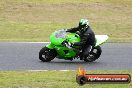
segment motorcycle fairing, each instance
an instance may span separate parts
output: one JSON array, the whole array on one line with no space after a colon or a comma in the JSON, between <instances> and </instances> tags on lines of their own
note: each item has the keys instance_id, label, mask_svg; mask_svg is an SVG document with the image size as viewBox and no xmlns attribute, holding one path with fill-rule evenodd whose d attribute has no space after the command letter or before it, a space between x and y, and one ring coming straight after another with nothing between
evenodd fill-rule
<instances>
[{"instance_id":1,"label":"motorcycle fairing","mask_svg":"<svg viewBox=\"0 0 132 88\"><path fill-rule=\"evenodd\" d=\"M107 41L109 37L106 35L95 35L96 40L96 44L95 47L99 46L100 45L101 45Z\"/></svg>"}]
</instances>

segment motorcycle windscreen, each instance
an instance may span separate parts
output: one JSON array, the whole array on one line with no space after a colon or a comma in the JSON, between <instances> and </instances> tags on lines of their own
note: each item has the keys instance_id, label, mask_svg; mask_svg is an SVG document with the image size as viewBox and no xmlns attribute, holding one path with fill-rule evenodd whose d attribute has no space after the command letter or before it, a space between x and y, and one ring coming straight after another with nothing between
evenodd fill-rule
<instances>
[{"instance_id":1,"label":"motorcycle windscreen","mask_svg":"<svg viewBox=\"0 0 132 88\"><path fill-rule=\"evenodd\" d=\"M98 46L104 43L105 41L106 43L106 39L107 41L109 37L106 35L95 35L96 41L96 45L94 46Z\"/></svg>"},{"instance_id":2,"label":"motorcycle windscreen","mask_svg":"<svg viewBox=\"0 0 132 88\"><path fill-rule=\"evenodd\" d=\"M59 30L61 31L56 31L51 34L50 36L50 40L52 44L57 45L61 45L61 44L65 39L67 35L68 34L64 31L63 31Z\"/></svg>"}]
</instances>

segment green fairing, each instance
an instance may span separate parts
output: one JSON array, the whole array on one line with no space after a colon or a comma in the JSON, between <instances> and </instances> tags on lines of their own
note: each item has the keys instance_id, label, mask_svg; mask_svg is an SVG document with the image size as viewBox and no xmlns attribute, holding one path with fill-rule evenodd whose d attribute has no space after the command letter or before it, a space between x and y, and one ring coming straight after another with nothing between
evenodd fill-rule
<instances>
[{"instance_id":1,"label":"green fairing","mask_svg":"<svg viewBox=\"0 0 132 88\"><path fill-rule=\"evenodd\" d=\"M66 35L61 37L64 37L62 38L58 37L57 39L57 32L58 34L59 35L60 30L59 32L57 31L55 31L55 32L51 34L50 39L51 43L46 46L50 49L56 49L57 53L58 53L60 58L66 58L64 59L68 58L72 58L75 57L76 53L76 51L72 49L70 49L66 47L62 46L61 42L62 43L65 39L66 40L69 42L80 42L80 37L74 33L66 33ZM67 52L69 53L64 53Z\"/></svg>"},{"instance_id":2,"label":"green fairing","mask_svg":"<svg viewBox=\"0 0 132 88\"><path fill-rule=\"evenodd\" d=\"M55 49L57 51L59 59L60 58L66 59L70 58L74 58L76 55L77 51L73 49L76 49L74 48L70 48L70 49L62 45L62 43L64 40L68 40L67 41L72 43L76 42L80 42L80 38L79 35L78 35L74 33L68 33L61 30L59 31L55 31L55 32L51 34L50 39L51 43L46 46L47 47L50 49ZM95 36L96 38L96 43L95 47L96 47L104 43L108 38L108 36L106 35L97 35Z\"/></svg>"}]
</instances>

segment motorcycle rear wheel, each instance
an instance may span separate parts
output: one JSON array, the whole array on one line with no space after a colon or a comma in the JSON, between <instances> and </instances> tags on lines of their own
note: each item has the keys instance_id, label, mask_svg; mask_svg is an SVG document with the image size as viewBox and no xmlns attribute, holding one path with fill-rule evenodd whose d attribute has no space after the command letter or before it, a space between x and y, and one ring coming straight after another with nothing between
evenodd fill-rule
<instances>
[{"instance_id":1,"label":"motorcycle rear wheel","mask_svg":"<svg viewBox=\"0 0 132 88\"><path fill-rule=\"evenodd\" d=\"M39 59L44 62L49 62L55 58L57 54L55 50L54 49L50 49L46 47L45 47L41 49L39 53Z\"/></svg>"},{"instance_id":2,"label":"motorcycle rear wheel","mask_svg":"<svg viewBox=\"0 0 132 88\"><path fill-rule=\"evenodd\" d=\"M86 62L92 62L98 59L100 56L102 52L102 50L100 46L96 47L94 47L89 55L90 56L85 57L84 60Z\"/></svg>"}]
</instances>

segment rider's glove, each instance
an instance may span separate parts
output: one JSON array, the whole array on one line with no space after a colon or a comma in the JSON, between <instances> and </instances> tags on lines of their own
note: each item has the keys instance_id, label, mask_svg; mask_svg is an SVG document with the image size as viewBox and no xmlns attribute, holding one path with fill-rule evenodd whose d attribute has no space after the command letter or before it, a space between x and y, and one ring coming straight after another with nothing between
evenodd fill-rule
<instances>
[{"instance_id":1,"label":"rider's glove","mask_svg":"<svg viewBox=\"0 0 132 88\"><path fill-rule=\"evenodd\" d=\"M76 33L77 34L80 36L81 36L81 34L78 30Z\"/></svg>"}]
</instances>

